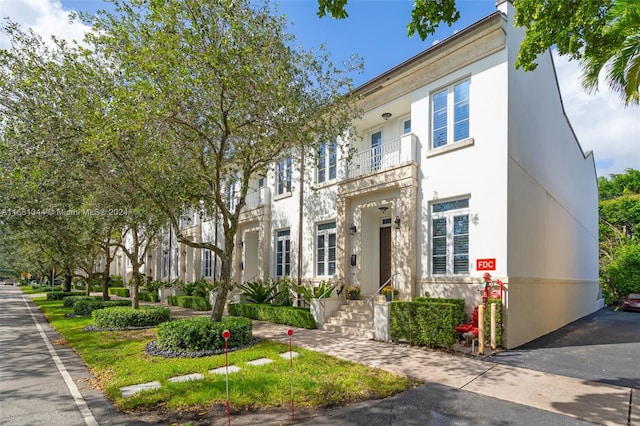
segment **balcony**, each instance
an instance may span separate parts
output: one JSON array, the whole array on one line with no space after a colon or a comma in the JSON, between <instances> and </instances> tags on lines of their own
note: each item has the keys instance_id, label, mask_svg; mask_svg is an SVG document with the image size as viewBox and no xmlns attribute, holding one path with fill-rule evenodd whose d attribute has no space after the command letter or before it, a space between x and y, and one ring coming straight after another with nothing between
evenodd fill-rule
<instances>
[{"instance_id":1,"label":"balcony","mask_svg":"<svg viewBox=\"0 0 640 426\"><path fill-rule=\"evenodd\" d=\"M398 139L385 142L378 146L356 153L346 165L345 175L345 179L350 179L373 173L394 167L405 162L416 161L415 136L412 134L407 134Z\"/></svg>"},{"instance_id":2,"label":"balcony","mask_svg":"<svg viewBox=\"0 0 640 426\"><path fill-rule=\"evenodd\" d=\"M268 187L264 187L257 190L252 190L248 192L245 201L245 205L242 212L246 212L270 204L271 200L271 193Z\"/></svg>"}]
</instances>

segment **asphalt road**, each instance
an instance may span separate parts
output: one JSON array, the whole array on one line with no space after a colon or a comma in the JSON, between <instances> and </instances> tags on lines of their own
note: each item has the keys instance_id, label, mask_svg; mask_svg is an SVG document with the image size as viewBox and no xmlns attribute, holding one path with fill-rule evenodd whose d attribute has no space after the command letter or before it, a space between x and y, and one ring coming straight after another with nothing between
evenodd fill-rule
<instances>
[{"instance_id":1,"label":"asphalt road","mask_svg":"<svg viewBox=\"0 0 640 426\"><path fill-rule=\"evenodd\" d=\"M102 394L91 388L89 381L92 377L85 365L74 351L60 342L60 335L53 331L39 309L17 288L3 285L0 289L0 425L25 426L39 425L56 426L97 425L144 425L117 413L111 404Z\"/></svg>"},{"instance_id":2,"label":"asphalt road","mask_svg":"<svg viewBox=\"0 0 640 426\"><path fill-rule=\"evenodd\" d=\"M560 375L625 387L640 389L640 313L619 311L609 308L604 308L590 315L580 319L558 330L512 350L499 353L486 359L492 362Z\"/></svg>"}]
</instances>

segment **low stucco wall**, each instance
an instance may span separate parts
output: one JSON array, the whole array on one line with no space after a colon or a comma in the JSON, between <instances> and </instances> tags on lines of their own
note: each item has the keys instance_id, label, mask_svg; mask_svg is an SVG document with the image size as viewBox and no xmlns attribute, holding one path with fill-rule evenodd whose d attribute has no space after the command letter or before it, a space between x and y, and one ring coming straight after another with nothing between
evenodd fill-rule
<instances>
[{"instance_id":1,"label":"low stucco wall","mask_svg":"<svg viewBox=\"0 0 640 426\"><path fill-rule=\"evenodd\" d=\"M582 317L590 314L602 307L602 300L599 300L599 283L595 282L521 278L510 278L505 300L505 312L503 317L504 331L504 347L508 349L516 347L556 330L561 327Z\"/></svg>"}]
</instances>

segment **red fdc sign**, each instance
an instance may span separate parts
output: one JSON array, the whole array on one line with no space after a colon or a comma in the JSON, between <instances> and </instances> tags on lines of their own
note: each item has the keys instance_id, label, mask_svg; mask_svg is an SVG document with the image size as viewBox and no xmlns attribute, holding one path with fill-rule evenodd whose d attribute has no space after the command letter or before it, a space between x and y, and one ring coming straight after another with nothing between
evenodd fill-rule
<instances>
[{"instance_id":1,"label":"red fdc sign","mask_svg":"<svg viewBox=\"0 0 640 426\"><path fill-rule=\"evenodd\" d=\"M477 261L476 270L481 271L492 271L496 270L496 260L494 257L493 259L489 258L487 259L477 259Z\"/></svg>"}]
</instances>

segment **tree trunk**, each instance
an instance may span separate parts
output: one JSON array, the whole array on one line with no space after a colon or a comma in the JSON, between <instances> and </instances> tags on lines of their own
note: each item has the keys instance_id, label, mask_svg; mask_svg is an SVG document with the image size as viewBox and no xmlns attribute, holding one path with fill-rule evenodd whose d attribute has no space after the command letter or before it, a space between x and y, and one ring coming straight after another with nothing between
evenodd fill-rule
<instances>
[{"instance_id":1,"label":"tree trunk","mask_svg":"<svg viewBox=\"0 0 640 426\"><path fill-rule=\"evenodd\" d=\"M232 256L234 248L233 241L229 244L225 244L225 248L223 257L221 257L221 264L220 285L214 305L212 308L212 313L211 318L215 321L221 321L227 297L232 285L231 272L231 265L233 257ZM225 243L229 243L229 241L225 241Z\"/></svg>"},{"instance_id":2,"label":"tree trunk","mask_svg":"<svg viewBox=\"0 0 640 426\"><path fill-rule=\"evenodd\" d=\"M72 275L70 272L66 271L65 270L64 279L64 286L63 291L65 292L69 292L71 291Z\"/></svg>"},{"instance_id":3,"label":"tree trunk","mask_svg":"<svg viewBox=\"0 0 640 426\"><path fill-rule=\"evenodd\" d=\"M110 300L109 291L110 275L109 271L110 267L110 265L106 265L105 268L102 273L102 278L101 282L102 288L102 300L105 301Z\"/></svg>"},{"instance_id":4,"label":"tree trunk","mask_svg":"<svg viewBox=\"0 0 640 426\"><path fill-rule=\"evenodd\" d=\"M140 267L139 263L136 262L131 264L133 269L132 274L132 283L131 294L130 294L132 306L135 310L139 308L139 295L138 291L140 283L140 273L139 271Z\"/></svg>"}]
</instances>

